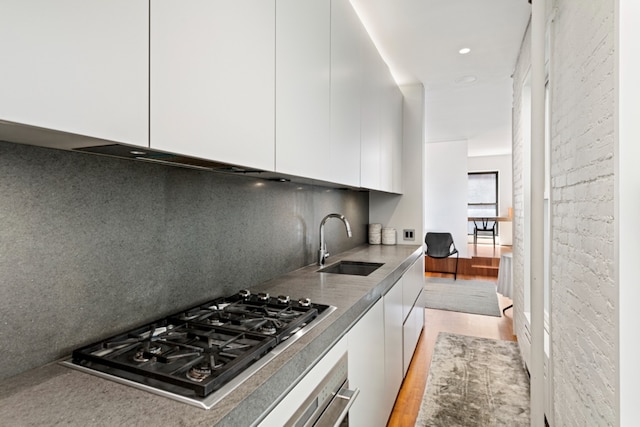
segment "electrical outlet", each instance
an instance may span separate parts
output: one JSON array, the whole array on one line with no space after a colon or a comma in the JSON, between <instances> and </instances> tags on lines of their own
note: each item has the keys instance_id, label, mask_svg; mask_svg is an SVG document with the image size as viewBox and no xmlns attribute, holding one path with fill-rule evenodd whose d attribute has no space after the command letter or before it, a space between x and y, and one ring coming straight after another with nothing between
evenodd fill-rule
<instances>
[{"instance_id":1,"label":"electrical outlet","mask_svg":"<svg viewBox=\"0 0 640 427\"><path fill-rule=\"evenodd\" d=\"M404 229L403 232L403 240L408 240L412 241L415 240L415 230L413 229Z\"/></svg>"}]
</instances>

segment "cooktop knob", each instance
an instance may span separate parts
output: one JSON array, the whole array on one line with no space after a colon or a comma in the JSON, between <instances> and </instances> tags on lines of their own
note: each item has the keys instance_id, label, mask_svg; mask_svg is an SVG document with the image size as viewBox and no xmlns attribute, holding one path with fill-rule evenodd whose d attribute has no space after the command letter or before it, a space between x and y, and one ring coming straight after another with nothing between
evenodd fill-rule
<instances>
[{"instance_id":1,"label":"cooktop knob","mask_svg":"<svg viewBox=\"0 0 640 427\"><path fill-rule=\"evenodd\" d=\"M290 297L287 295L279 295L277 299L279 303L284 304L288 304L290 301Z\"/></svg>"},{"instance_id":2,"label":"cooktop knob","mask_svg":"<svg viewBox=\"0 0 640 427\"><path fill-rule=\"evenodd\" d=\"M269 294L267 293L258 293L258 297L257 295L259 301L263 301L264 302L268 301L269 297Z\"/></svg>"},{"instance_id":3,"label":"cooktop knob","mask_svg":"<svg viewBox=\"0 0 640 427\"><path fill-rule=\"evenodd\" d=\"M245 299L245 300L249 298L251 294L249 290L245 289L243 289L238 292L240 293L238 293L241 298Z\"/></svg>"},{"instance_id":4,"label":"cooktop knob","mask_svg":"<svg viewBox=\"0 0 640 427\"><path fill-rule=\"evenodd\" d=\"M308 298L300 298L298 302L300 306L307 307L309 307L311 304L311 300Z\"/></svg>"}]
</instances>

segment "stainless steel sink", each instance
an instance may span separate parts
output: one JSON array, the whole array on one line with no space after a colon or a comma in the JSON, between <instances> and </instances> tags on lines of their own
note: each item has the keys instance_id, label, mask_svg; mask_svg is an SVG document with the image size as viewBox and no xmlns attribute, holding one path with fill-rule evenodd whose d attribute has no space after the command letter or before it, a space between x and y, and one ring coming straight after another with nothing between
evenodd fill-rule
<instances>
[{"instance_id":1,"label":"stainless steel sink","mask_svg":"<svg viewBox=\"0 0 640 427\"><path fill-rule=\"evenodd\" d=\"M381 263L377 263L354 261L341 261L331 265L317 271L323 273L341 274L352 275L367 276L385 264Z\"/></svg>"}]
</instances>

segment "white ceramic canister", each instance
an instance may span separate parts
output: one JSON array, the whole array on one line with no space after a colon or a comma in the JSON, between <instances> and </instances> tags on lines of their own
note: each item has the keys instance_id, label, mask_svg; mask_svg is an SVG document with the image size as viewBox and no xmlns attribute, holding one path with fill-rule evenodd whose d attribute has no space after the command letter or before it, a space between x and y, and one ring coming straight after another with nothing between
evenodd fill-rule
<instances>
[{"instance_id":1,"label":"white ceramic canister","mask_svg":"<svg viewBox=\"0 0 640 427\"><path fill-rule=\"evenodd\" d=\"M382 237L381 235L382 244L385 245L395 245L396 243L396 232L395 228L382 228L381 233Z\"/></svg>"},{"instance_id":2,"label":"white ceramic canister","mask_svg":"<svg viewBox=\"0 0 640 427\"><path fill-rule=\"evenodd\" d=\"M383 225L376 223L372 223L374 224L369 224L368 231L369 240L369 244L381 244L382 238L381 234L382 226Z\"/></svg>"}]
</instances>

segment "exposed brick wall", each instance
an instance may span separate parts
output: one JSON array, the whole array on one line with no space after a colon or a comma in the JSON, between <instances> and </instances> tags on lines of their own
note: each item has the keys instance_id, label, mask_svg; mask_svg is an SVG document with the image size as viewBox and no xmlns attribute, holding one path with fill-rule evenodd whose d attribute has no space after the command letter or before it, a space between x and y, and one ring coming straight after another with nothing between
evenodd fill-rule
<instances>
[{"instance_id":1,"label":"exposed brick wall","mask_svg":"<svg viewBox=\"0 0 640 427\"><path fill-rule=\"evenodd\" d=\"M553 236L552 251L552 304L555 424L559 426L616 425L616 316L617 293L614 280L614 113L615 109L614 0L580 2L561 0L556 2L557 10L552 39L551 155Z\"/></svg>"},{"instance_id":2,"label":"exposed brick wall","mask_svg":"<svg viewBox=\"0 0 640 427\"><path fill-rule=\"evenodd\" d=\"M513 197L514 219L513 223L514 229L512 245L513 255L513 272L514 290L513 294L514 308L514 331L520 339L520 346L524 344L525 329L524 306L524 273L525 269L524 260L525 245L524 216L524 140L528 137L524 128L523 105L523 87L530 63L530 30L525 34L514 75L513 126L513 145L512 149L513 173ZM528 351L528 346L523 348L523 352ZM529 358L525 356L525 362Z\"/></svg>"},{"instance_id":3,"label":"exposed brick wall","mask_svg":"<svg viewBox=\"0 0 640 427\"><path fill-rule=\"evenodd\" d=\"M614 279L614 113L615 109L614 0L592 0L581 2L566 0L555 0L556 13L551 34L551 60L550 77L551 99L551 195L552 203L551 302L553 387L552 398L554 403L553 426L612 426L616 424L617 290ZM524 264L523 213L524 188L522 178L523 137L519 116L523 79L529 64L529 37L524 42L514 79L514 209L515 213L514 258L514 283L520 286L514 293L516 305L524 303ZM516 310L516 332L522 332L521 314Z\"/></svg>"}]
</instances>

